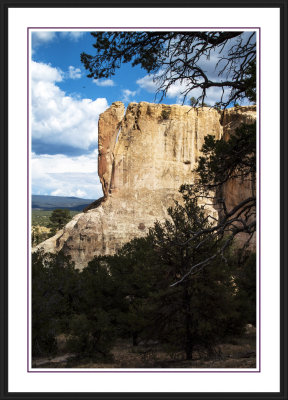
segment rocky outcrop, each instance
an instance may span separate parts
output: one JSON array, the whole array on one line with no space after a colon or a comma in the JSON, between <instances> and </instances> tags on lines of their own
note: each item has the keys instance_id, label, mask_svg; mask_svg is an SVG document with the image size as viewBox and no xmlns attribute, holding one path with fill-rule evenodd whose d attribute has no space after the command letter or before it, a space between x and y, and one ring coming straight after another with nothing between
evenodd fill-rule
<instances>
[{"instance_id":1,"label":"rocky outcrop","mask_svg":"<svg viewBox=\"0 0 288 400\"><path fill-rule=\"evenodd\" d=\"M83 268L96 255L112 254L125 243L135 237L145 235L156 219L161 220L167 217L167 208L173 205L175 200L180 198L178 190L182 183L193 183L195 177L193 171L198 159L205 135L212 134L218 139L223 135L229 135L235 128L236 120L244 122L255 119L255 107L243 107L227 111L223 117L222 113L210 108L192 108L188 106L153 104L144 102L138 103L130 103L124 116L124 105L120 102L116 102L99 117L99 150L98 171L104 194L103 199L90 207L87 212L79 214L54 236L37 247L50 252L56 252L62 249L65 253L71 256L78 268Z\"/></svg>"}]
</instances>

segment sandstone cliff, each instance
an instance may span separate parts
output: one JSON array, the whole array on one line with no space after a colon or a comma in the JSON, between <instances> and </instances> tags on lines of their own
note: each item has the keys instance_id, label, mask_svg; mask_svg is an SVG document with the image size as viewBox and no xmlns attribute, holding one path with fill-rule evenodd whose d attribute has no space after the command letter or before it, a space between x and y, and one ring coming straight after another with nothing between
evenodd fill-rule
<instances>
[{"instance_id":1,"label":"sandstone cliff","mask_svg":"<svg viewBox=\"0 0 288 400\"><path fill-rule=\"evenodd\" d=\"M192 108L188 106L153 104L143 102L139 103L130 103L125 113L124 104L117 101L99 117L99 154L98 171L104 194L103 199L92 205L88 211L77 215L60 231L53 237L40 244L37 248L43 248L45 252L56 252L62 249L65 253L71 256L78 268L83 268L96 255L112 254L125 243L135 237L145 235L156 219L161 220L167 217L167 208L174 204L174 200L179 198L178 188L184 183L193 183L194 178L193 173L205 136L210 133L217 138L228 137L241 122L252 122L256 117L255 107L243 107L226 111L224 115L216 110L208 108ZM251 188L239 182L231 188L227 188L230 205Z\"/></svg>"}]
</instances>

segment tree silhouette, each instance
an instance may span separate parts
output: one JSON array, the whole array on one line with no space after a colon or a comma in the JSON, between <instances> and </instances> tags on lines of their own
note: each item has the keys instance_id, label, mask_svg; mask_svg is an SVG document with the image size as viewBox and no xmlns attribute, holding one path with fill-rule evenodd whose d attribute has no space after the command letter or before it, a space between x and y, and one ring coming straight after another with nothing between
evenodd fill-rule
<instances>
[{"instance_id":1,"label":"tree silhouette","mask_svg":"<svg viewBox=\"0 0 288 400\"><path fill-rule=\"evenodd\" d=\"M70 211L66 209L54 209L49 219L50 221L49 225L47 226L51 229L51 234L53 235L57 232L55 231L62 229L71 219Z\"/></svg>"},{"instance_id":2,"label":"tree silhouette","mask_svg":"<svg viewBox=\"0 0 288 400\"><path fill-rule=\"evenodd\" d=\"M160 102L166 96L171 85L178 84L183 85L183 100L197 88L200 92L196 102L203 105L209 88L219 88L223 90L218 103L225 107L230 104L247 98L251 101L256 101L256 35L255 31L243 32L218 31L214 32L144 32L139 31L135 32L91 32L96 41L93 45L96 54L92 55L82 52L81 61L89 72L88 77L98 79L111 77L122 64L131 62L132 66L139 65L150 74L154 74L154 80L157 86L157 92L161 95ZM216 58L214 69L207 73L207 67L213 65L212 60Z\"/></svg>"}]
</instances>

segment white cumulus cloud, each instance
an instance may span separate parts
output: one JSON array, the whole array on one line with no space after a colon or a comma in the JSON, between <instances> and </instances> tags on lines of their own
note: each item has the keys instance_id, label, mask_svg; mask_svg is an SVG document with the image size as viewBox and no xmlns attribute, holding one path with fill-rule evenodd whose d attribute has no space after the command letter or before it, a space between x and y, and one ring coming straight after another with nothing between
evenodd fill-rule
<instances>
[{"instance_id":1,"label":"white cumulus cloud","mask_svg":"<svg viewBox=\"0 0 288 400\"><path fill-rule=\"evenodd\" d=\"M187 88L189 84L189 80L183 80L182 82L178 81L170 86L166 94L167 98L174 99L178 104L182 104L183 100L183 93ZM145 90L151 93L156 93L158 87L153 75L147 75L142 78L137 80L136 82L140 87L140 88ZM217 87L212 87L207 89L205 101L208 105L214 105L216 101L220 101L222 93L222 89ZM193 97L198 98L202 93L201 89L197 88L188 93L186 101ZM227 97L226 95L223 98L224 101Z\"/></svg>"},{"instance_id":2,"label":"white cumulus cloud","mask_svg":"<svg viewBox=\"0 0 288 400\"><path fill-rule=\"evenodd\" d=\"M140 88L145 90L151 93L156 93L158 86L157 81L156 81L154 76L152 75L147 75L142 78L137 80L136 82L140 87ZM171 85L168 90L166 96L169 98L174 98L178 100L182 98L182 93L185 89L187 86L188 82L184 81L182 83L178 82L175 82L177 83Z\"/></svg>"},{"instance_id":3,"label":"white cumulus cloud","mask_svg":"<svg viewBox=\"0 0 288 400\"><path fill-rule=\"evenodd\" d=\"M82 75L81 72L80 68L77 68L73 66L69 66L68 71L68 75L70 79L80 79Z\"/></svg>"},{"instance_id":4,"label":"white cumulus cloud","mask_svg":"<svg viewBox=\"0 0 288 400\"><path fill-rule=\"evenodd\" d=\"M81 37L82 39L83 35L87 32L83 31L76 31L72 30L74 31L61 31L60 34L63 38L64 37L68 38L73 41L78 41Z\"/></svg>"},{"instance_id":5,"label":"white cumulus cloud","mask_svg":"<svg viewBox=\"0 0 288 400\"><path fill-rule=\"evenodd\" d=\"M69 39L69 40L73 41L77 41L83 37L86 32L84 31L56 31L48 30L40 29L42 30L34 31L32 33L32 45L34 46L38 46L42 44L50 42L60 37Z\"/></svg>"},{"instance_id":6,"label":"white cumulus cloud","mask_svg":"<svg viewBox=\"0 0 288 400\"><path fill-rule=\"evenodd\" d=\"M113 80L109 79L102 80L96 79L94 79L93 82L94 83L98 86L101 87L110 87L115 86L115 84Z\"/></svg>"},{"instance_id":7,"label":"white cumulus cloud","mask_svg":"<svg viewBox=\"0 0 288 400\"><path fill-rule=\"evenodd\" d=\"M42 43L46 43L51 41L55 39L57 36L55 31L40 30L38 31L33 31L32 34L32 46L39 45Z\"/></svg>"},{"instance_id":8,"label":"white cumulus cloud","mask_svg":"<svg viewBox=\"0 0 288 400\"><path fill-rule=\"evenodd\" d=\"M142 78L138 79L136 82L140 87L142 89L146 90L151 93L154 93L157 89L157 85L152 75L147 75Z\"/></svg>"},{"instance_id":9,"label":"white cumulus cloud","mask_svg":"<svg viewBox=\"0 0 288 400\"><path fill-rule=\"evenodd\" d=\"M55 68L48 64L32 61L30 65L31 72L32 82L60 82L63 80L64 74L59 68Z\"/></svg>"},{"instance_id":10,"label":"white cumulus cloud","mask_svg":"<svg viewBox=\"0 0 288 400\"><path fill-rule=\"evenodd\" d=\"M124 89L123 91L122 89L123 98L123 102L127 102L131 101L131 98L136 95L136 91L132 91L128 89Z\"/></svg>"},{"instance_id":11,"label":"white cumulus cloud","mask_svg":"<svg viewBox=\"0 0 288 400\"><path fill-rule=\"evenodd\" d=\"M88 155L83 155L75 157L69 157L62 154L50 155L45 154L39 155L32 153L31 159L32 171L32 193L46 195L73 196L85 198L96 199L103 195L102 188L98 175L97 169L98 149Z\"/></svg>"},{"instance_id":12,"label":"white cumulus cloud","mask_svg":"<svg viewBox=\"0 0 288 400\"><path fill-rule=\"evenodd\" d=\"M187 82L183 81L182 83L178 82L175 83L170 86L166 94L167 98L175 98L178 103L182 103L183 97L182 92L184 91L187 86ZM137 80L136 82L140 87L140 88L145 90L151 93L156 93L158 87L157 80L156 82L153 75L147 75L142 78Z\"/></svg>"},{"instance_id":13,"label":"white cumulus cloud","mask_svg":"<svg viewBox=\"0 0 288 400\"><path fill-rule=\"evenodd\" d=\"M62 81L64 76L62 71L49 65L32 61L31 66L32 88L32 138L42 141L42 143L51 144L64 145L86 150L97 144L98 134L98 120L99 114L106 110L108 106L106 98L99 98L95 100L74 98L66 95L55 83Z\"/></svg>"}]
</instances>

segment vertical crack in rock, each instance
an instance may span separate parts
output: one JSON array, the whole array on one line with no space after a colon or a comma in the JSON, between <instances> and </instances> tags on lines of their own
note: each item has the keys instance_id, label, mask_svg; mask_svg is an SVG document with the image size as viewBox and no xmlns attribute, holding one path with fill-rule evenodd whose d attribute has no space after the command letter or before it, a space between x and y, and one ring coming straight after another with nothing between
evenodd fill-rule
<instances>
[{"instance_id":1,"label":"vertical crack in rock","mask_svg":"<svg viewBox=\"0 0 288 400\"><path fill-rule=\"evenodd\" d=\"M102 187L104 198L108 197L112 173L113 163L114 158L113 153L117 140L117 138L124 115L125 108L123 102L114 102L110 108L100 115L98 125L98 148L99 152L98 159L98 173Z\"/></svg>"}]
</instances>

